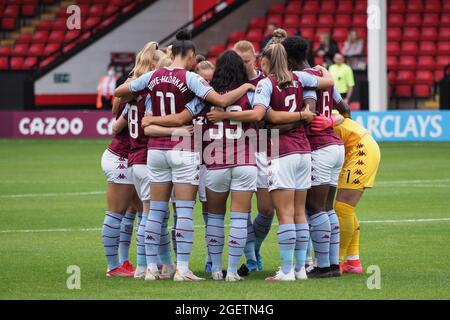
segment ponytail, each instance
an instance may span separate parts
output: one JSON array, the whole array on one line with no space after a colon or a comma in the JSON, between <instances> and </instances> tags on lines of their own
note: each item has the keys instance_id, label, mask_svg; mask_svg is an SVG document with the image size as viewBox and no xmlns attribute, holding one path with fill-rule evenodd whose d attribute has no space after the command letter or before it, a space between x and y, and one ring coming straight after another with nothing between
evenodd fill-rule
<instances>
[{"instance_id":1,"label":"ponytail","mask_svg":"<svg viewBox=\"0 0 450 320\"><path fill-rule=\"evenodd\" d=\"M192 43L192 38L191 34L188 30L184 29L182 29L177 32L176 36L176 40L173 42L172 47L172 53L174 57L180 55L183 59L187 54L190 49L191 50L195 53L195 47L193 41Z\"/></svg>"},{"instance_id":2,"label":"ponytail","mask_svg":"<svg viewBox=\"0 0 450 320\"><path fill-rule=\"evenodd\" d=\"M282 88L292 83L292 75L288 67L287 54L282 44L281 43L277 43L269 46L265 49L262 56L269 60L269 64L270 74L274 75L275 78L279 87Z\"/></svg>"},{"instance_id":3,"label":"ponytail","mask_svg":"<svg viewBox=\"0 0 450 320\"><path fill-rule=\"evenodd\" d=\"M146 73L150 71L152 65L156 66L161 56L162 56L160 50L158 50L158 43L153 41L146 44L142 50L137 54L136 59L135 65L132 71L133 77L137 78Z\"/></svg>"}]
</instances>

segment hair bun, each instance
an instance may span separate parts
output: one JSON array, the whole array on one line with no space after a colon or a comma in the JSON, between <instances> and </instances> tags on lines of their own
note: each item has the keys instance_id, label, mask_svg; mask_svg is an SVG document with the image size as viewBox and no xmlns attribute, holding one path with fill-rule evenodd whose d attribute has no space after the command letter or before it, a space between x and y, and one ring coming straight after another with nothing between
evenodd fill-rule
<instances>
[{"instance_id":1,"label":"hair bun","mask_svg":"<svg viewBox=\"0 0 450 320\"><path fill-rule=\"evenodd\" d=\"M176 40L191 40L192 36L191 37L191 32L186 29L180 29L176 34Z\"/></svg>"}]
</instances>

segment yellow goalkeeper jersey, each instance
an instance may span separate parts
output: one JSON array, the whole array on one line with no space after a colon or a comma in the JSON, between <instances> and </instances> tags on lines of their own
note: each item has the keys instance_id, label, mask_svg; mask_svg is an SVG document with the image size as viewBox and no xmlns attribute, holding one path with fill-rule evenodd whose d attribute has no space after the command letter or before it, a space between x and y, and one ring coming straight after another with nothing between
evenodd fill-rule
<instances>
[{"instance_id":1,"label":"yellow goalkeeper jersey","mask_svg":"<svg viewBox=\"0 0 450 320\"><path fill-rule=\"evenodd\" d=\"M334 127L334 130L343 142L345 147L346 153L359 143L361 139L365 136L369 134L368 130L366 129L357 122L349 118L346 118L343 123L339 125Z\"/></svg>"}]
</instances>

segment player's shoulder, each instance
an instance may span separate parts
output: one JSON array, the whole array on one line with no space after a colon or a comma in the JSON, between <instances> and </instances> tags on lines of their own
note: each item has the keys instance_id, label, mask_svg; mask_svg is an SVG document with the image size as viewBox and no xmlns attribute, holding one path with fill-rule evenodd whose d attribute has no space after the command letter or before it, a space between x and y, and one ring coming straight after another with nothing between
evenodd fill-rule
<instances>
[{"instance_id":1,"label":"player's shoulder","mask_svg":"<svg viewBox=\"0 0 450 320\"><path fill-rule=\"evenodd\" d=\"M316 76L321 77L323 76L322 71L311 68L306 68L308 69L304 69L303 72L308 73L308 74Z\"/></svg>"}]
</instances>

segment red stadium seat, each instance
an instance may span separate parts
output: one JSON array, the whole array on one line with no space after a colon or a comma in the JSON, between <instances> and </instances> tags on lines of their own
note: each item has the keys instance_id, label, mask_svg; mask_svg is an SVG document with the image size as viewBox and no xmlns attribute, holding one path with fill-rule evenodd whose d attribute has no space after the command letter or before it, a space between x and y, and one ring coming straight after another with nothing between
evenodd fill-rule
<instances>
[{"instance_id":1,"label":"red stadium seat","mask_svg":"<svg viewBox=\"0 0 450 320\"><path fill-rule=\"evenodd\" d=\"M356 1L355 2L355 6L354 4L353 12L357 14L366 14L367 12L367 0L358 0Z\"/></svg>"},{"instance_id":2,"label":"red stadium seat","mask_svg":"<svg viewBox=\"0 0 450 320\"><path fill-rule=\"evenodd\" d=\"M0 56L5 55L9 55L13 52L12 51L10 47L3 46L0 46Z\"/></svg>"},{"instance_id":3,"label":"red stadium seat","mask_svg":"<svg viewBox=\"0 0 450 320\"><path fill-rule=\"evenodd\" d=\"M319 18L317 24L318 27L333 27L335 18L331 15L326 14L322 14L318 16L320 17Z\"/></svg>"},{"instance_id":4,"label":"red stadium seat","mask_svg":"<svg viewBox=\"0 0 450 320\"><path fill-rule=\"evenodd\" d=\"M267 25L265 17L256 17L252 18L249 25L249 29L260 28L260 29L264 29L266 26Z\"/></svg>"},{"instance_id":5,"label":"red stadium seat","mask_svg":"<svg viewBox=\"0 0 450 320\"><path fill-rule=\"evenodd\" d=\"M418 58L417 69L424 70L430 70L430 71L435 69L435 60L434 56L419 56Z\"/></svg>"},{"instance_id":6,"label":"red stadium seat","mask_svg":"<svg viewBox=\"0 0 450 320\"><path fill-rule=\"evenodd\" d=\"M434 80L434 75L432 71L431 71L420 70L416 72L415 80L415 84L425 84L429 86L430 86L433 84Z\"/></svg>"},{"instance_id":7,"label":"red stadium seat","mask_svg":"<svg viewBox=\"0 0 450 320\"><path fill-rule=\"evenodd\" d=\"M416 69L417 61L416 57L414 56L402 56L399 60L399 66L398 64L399 69L404 70L412 70Z\"/></svg>"},{"instance_id":8,"label":"red stadium seat","mask_svg":"<svg viewBox=\"0 0 450 320\"><path fill-rule=\"evenodd\" d=\"M418 41L420 38L420 33L418 28L408 27L409 28L404 28L403 35L403 40L410 41Z\"/></svg>"},{"instance_id":9,"label":"red stadium seat","mask_svg":"<svg viewBox=\"0 0 450 320\"><path fill-rule=\"evenodd\" d=\"M88 16L91 17L102 17L104 12L104 8L102 5L96 4L91 6L90 7L88 12Z\"/></svg>"},{"instance_id":10,"label":"red stadium seat","mask_svg":"<svg viewBox=\"0 0 450 320\"><path fill-rule=\"evenodd\" d=\"M442 41L438 42L437 50L439 54L449 54L450 56L450 42L446 41Z\"/></svg>"},{"instance_id":11,"label":"red stadium seat","mask_svg":"<svg viewBox=\"0 0 450 320\"><path fill-rule=\"evenodd\" d=\"M316 15L306 14L304 14L301 18L301 22L302 26L307 27L315 27L317 23Z\"/></svg>"},{"instance_id":12,"label":"red stadium seat","mask_svg":"<svg viewBox=\"0 0 450 320\"><path fill-rule=\"evenodd\" d=\"M397 85L395 89L395 96L401 98L411 98L412 94L410 85Z\"/></svg>"},{"instance_id":13,"label":"red stadium seat","mask_svg":"<svg viewBox=\"0 0 450 320\"><path fill-rule=\"evenodd\" d=\"M424 14L422 22L422 26L435 26L439 24L439 15L435 14Z\"/></svg>"},{"instance_id":14,"label":"red stadium seat","mask_svg":"<svg viewBox=\"0 0 450 320\"><path fill-rule=\"evenodd\" d=\"M365 28L354 28L358 34L360 38L365 39L367 39L367 28L363 27Z\"/></svg>"},{"instance_id":15,"label":"red stadium seat","mask_svg":"<svg viewBox=\"0 0 450 320\"><path fill-rule=\"evenodd\" d=\"M420 84L414 86L414 91L413 93L414 97L419 98L429 98L431 95L431 86L429 85Z\"/></svg>"},{"instance_id":16,"label":"red stadium seat","mask_svg":"<svg viewBox=\"0 0 450 320\"><path fill-rule=\"evenodd\" d=\"M303 7L303 11L304 13L317 14L321 12L321 7L318 1L305 1Z\"/></svg>"},{"instance_id":17,"label":"red stadium seat","mask_svg":"<svg viewBox=\"0 0 450 320\"><path fill-rule=\"evenodd\" d=\"M58 18L54 21L53 28L51 29L55 30L59 30L65 32L67 29L67 19L65 18Z\"/></svg>"},{"instance_id":18,"label":"red stadium seat","mask_svg":"<svg viewBox=\"0 0 450 320\"><path fill-rule=\"evenodd\" d=\"M63 51L65 53L73 49L77 44L78 43L71 43L69 44L64 46Z\"/></svg>"},{"instance_id":19,"label":"red stadium seat","mask_svg":"<svg viewBox=\"0 0 450 320\"><path fill-rule=\"evenodd\" d=\"M222 44L217 44L210 46L208 50L208 57L213 56L211 57L215 57L219 55L224 51L225 51L225 46Z\"/></svg>"},{"instance_id":20,"label":"red stadium seat","mask_svg":"<svg viewBox=\"0 0 450 320\"><path fill-rule=\"evenodd\" d=\"M415 13L413 14L407 14L405 19L404 26L409 27L420 27L422 24L422 19L420 14Z\"/></svg>"},{"instance_id":21,"label":"red stadium seat","mask_svg":"<svg viewBox=\"0 0 450 320\"><path fill-rule=\"evenodd\" d=\"M415 12L419 13L423 11L424 10L422 0L408 0L407 3L407 12Z\"/></svg>"},{"instance_id":22,"label":"red stadium seat","mask_svg":"<svg viewBox=\"0 0 450 320\"><path fill-rule=\"evenodd\" d=\"M46 43L48 39L48 31L36 31L34 35L33 34L32 42L35 43Z\"/></svg>"},{"instance_id":23,"label":"red stadium seat","mask_svg":"<svg viewBox=\"0 0 450 320\"><path fill-rule=\"evenodd\" d=\"M24 4L21 8L21 13L23 17L32 17L36 15L36 4Z\"/></svg>"},{"instance_id":24,"label":"red stadium seat","mask_svg":"<svg viewBox=\"0 0 450 320\"><path fill-rule=\"evenodd\" d=\"M24 69L32 69L37 63L37 58L35 57L27 57L24 62L24 66L23 64Z\"/></svg>"},{"instance_id":25,"label":"red stadium seat","mask_svg":"<svg viewBox=\"0 0 450 320\"><path fill-rule=\"evenodd\" d=\"M450 65L450 56L448 55L444 55L446 56L438 56L436 60L436 67L440 69L444 69L447 65Z\"/></svg>"},{"instance_id":26,"label":"red stadium seat","mask_svg":"<svg viewBox=\"0 0 450 320\"><path fill-rule=\"evenodd\" d=\"M441 15L441 19L440 24L441 27L450 27L450 13L445 13Z\"/></svg>"},{"instance_id":27,"label":"red stadium seat","mask_svg":"<svg viewBox=\"0 0 450 320\"><path fill-rule=\"evenodd\" d=\"M280 15L269 15L267 19L267 24L272 24L278 27L281 27L283 22L282 16Z\"/></svg>"},{"instance_id":28,"label":"red stadium seat","mask_svg":"<svg viewBox=\"0 0 450 320\"><path fill-rule=\"evenodd\" d=\"M387 59L387 64L388 70L397 70L398 68L398 61L397 56L388 56Z\"/></svg>"},{"instance_id":29,"label":"red stadium seat","mask_svg":"<svg viewBox=\"0 0 450 320\"><path fill-rule=\"evenodd\" d=\"M388 27L402 27L404 23L404 18L402 14L389 14L388 17Z\"/></svg>"},{"instance_id":30,"label":"red stadium seat","mask_svg":"<svg viewBox=\"0 0 450 320\"><path fill-rule=\"evenodd\" d=\"M388 81L390 85L395 85L396 79L396 72L394 71L390 71L388 74Z\"/></svg>"},{"instance_id":31,"label":"red stadium seat","mask_svg":"<svg viewBox=\"0 0 450 320\"><path fill-rule=\"evenodd\" d=\"M22 57L12 57L10 61L11 65L11 68L16 70L23 69L24 67L24 58Z\"/></svg>"},{"instance_id":32,"label":"red stadium seat","mask_svg":"<svg viewBox=\"0 0 450 320\"><path fill-rule=\"evenodd\" d=\"M16 44L14 48L12 53L16 56L23 56L27 54L29 46L27 45L29 44Z\"/></svg>"},{"instance_id":33,"label":"red stadium seat","mask_svg":"<svg viewBox=\"0 0 450 320\"><path fill-rule=\"evenodd\" d=\"M302 11L301 3L299 2L289 2L286 7L285 10L285 14L293 14L300 15L303 10Z\"/></svg>"},{"instance_id":34,"label":"red stadium seat","mask_svg":"<svg viewBox=\"0 0 450 320\"><path fill-rule=\"evenodd\" d=\"M88 29L88 30L95 27L96 26L100 23L100 18L98 17L94 17L92 16L87 19L86 20L84 24L84 28Z\"/></svg>"},{"instance_id":35,"label":"red stadium seat","mask_svg":"<svg viewBox=\"0 0 450 320\"><path fill-rule=\"evenodd\" d=\"M350 15L349 15L339 14L341 15L337 15L335 19L335 27L341 27L350 28L352 25L352 20Z\"/></svg>"},{"instance_id":36,"label":"red stadium seat","mask_svg":"<svg viewBox=\"0 0 450 320\"><path fill-rule=\"evenodd\" d=\"M108 17L117 13L120 12L120 7L116 6L112 6L108 5L107 7L106 5L106 8L104 12L104 17Z\"/></svg>"},{"instance_id":37,"label":"red stadium seat","mask_svg":"<svg viewBox=\"0 0 450 320\"><path fill-rule=\"evenodd\" d=\"M48 42L53 43L59 43L63 42L64 37L65 33L63 31L59 30L55 30L51 32L49 36Z\"/></svg>"},{"instance_id":38,"label":"red stadium seat","mask_svg":"<svg viewBox=\"0 0 450 320\"><path fill-rule=\"evenodd\" d=\"M18 17L20 12L19 9L20 7L16 5L7 5L3 13L3 15L11 18L16 18Z\"/></svg>"},{"instance_id":39,"label":"red stadium seat","mask_svg":"<svg viewBox=\"0 0 450 320\"><path fill-rule=\"evenodd\" d=\"M316 34L317 38L315 39L319 40L320 39L320 35L324 33L328 33L330 32L330 28L328 27L320 27L322 28L317 28L316 30Z\"/></svg>"},{"instance_id":40,"label":"red stadium seat","mask_svg":"<svg viewBox=\"0 0 450 320\"><path fill-rule=\"evenodd\" d=\"M444 71L442 70L436 70L434 74L434 79L435 81L439 81L444 78Z\"/></svg>"},{"instance_id":41,"label":"red stadium seat","mask_svg":"<svg viewBox=\"0 0 450 320\"><path fill-rule=\"evenodd\" d=\"M28 52L28 55L33 56L39 56L43 55L44 49L44 44L40 43L35 43L31 45Z\"/></svg>"},{"instance_id":42,"label":"red stadium seat","mask_svg":"<svg viewBox=\"0 0 450 320\"><path fill-rule=\"evenodd\" d=\"M398 55L400 52L401 51L399 42L388 42L387 45L387 51L388 55Z\"/></svg>"},{"instance_id":43,"label":"red stadium seat","mask_svg":"<svg viewBox=\"0 0 450 320\"><path fill-rule=\"evenodd\" d=\"M424 41L420 43L420 47L418 53L420 55L435 55L436 53L436 46L434 42L428 41Z\"/></svg>"},{"instance_id":44,"label":"red stadium seat","mask_svg":"<svg viewBox=\"0 0 450 320\"><path fill-rule=\"evenodd\" d=\"M283 27L284 28L298 28L300 24L300 20L299 17L300 16L288 14L290 15L286 15L284 20Z\"/></svg>"},{"instance_id":45,"label":"red stadium seat","mask_svg":"<svg viewBox=\"0 0 450 320\"><path fill-rule=\"evenodd\" d=\"M322 4L320 12L322 15L322 13L327 14L334 14L336 11L336 4L334 0L322 0Z\"/></svg>"},{"instance_id":46,"label":"red stadium seat","mask_svg":"<svg viewBox=\"0 0 450 320\"><path fill-rule=\"evenodd\" d=\"M270 5L268 10L268 14L283 14L285 9L285 5L282 3L277 3Z\"/></svg>"},{"instance_id":47,"label":"red stadium seat","mask_svg":"<svg viewBox=\"0 0 450 320\"><path fill-rule=\"evenodd\" d=\"M353 12L353 2L350 0L341 0L343 1L339 1L336 12L339 14L348 14Z\"/></svg>"},{"instance_id":48,"label":"red stadium seat","mask_svg":"<svg viewBox=\"0 0 450 320\"><path fill-rule=\"evenodd\" d=\"M300 35L310 41L314 41L315 37L315 33L313 28L302 28L302 26L299 30Z\"/></svg>"},{"instance_id":49,"label":"red stadium seat","mask_svg":"<svg viewBox=\"0 0 450 320\"><path fill-rule=\"evenodd\" d=\"M284 28L284 29L286 32L288 36L294 36L298 34L298 32L297 28L291 28L287 27L289 28Z\"/></svg>"},{"instance_id":50,"label":"red stadium seat","mask_svg":"<svg viewBox=\"0 0 450 320\"><path fill-rule=\"evenodd\" d=\"M70 30L65 33L64 39L64 43L67 43L71 41L79 36L81 32L80 30Z\"/></svg>"},{"instance_id":51,"label":"red stadium seat","mask_svg":"<svg viewBox=\"0 0 450 320\"><path fill-rule=\"evenodd\" d=\"M390 41L400 41L402 37L402 32L400 28L391 28L391 27L387 29L387 40Z\"/></svg>"},{"instance_id":52,"label":"red stadium seat","mask_svg":"<svg viewBox=\"0 0 450 320\"><path fill-rule=\"evenodd\" d=\"M348 29L344 28L334 28L333 31L332 38L338 42L341 42L346 40L348 36Z\"/></svg>"},{"instance_id":53,"label":"red stadium seat","mask_svg":"<svg viewBox=\"0 0 450 320\"><path fill-rule=\"evenodd\" d=\"M246 36L245 32L240 31L236 31L229 34L228 39L228 43L233 42L235 43L246 38Z\"/></svg>"},{"instance_id":54,"label":"red stadium seat","mask_svg":"<svg viewBox=\"0 0 450 320\"><path fill-rule=\"evenodd\" d=\"M353 26L356 27L365 27L367 24L367 16L365 15L354 15L353 18Z\"/></svg>"},{"instance_id":55,"label":"red stadium seat","mask_svg":"<svg viewBox=\"0 0 450 320\"><path fill-rule=\"evenodd\" d=\"M443 12L450 12L450 3L448 1L444 0L441 2L443 2L442 9Z\"/></svg>"},{"instance_id":56,"label":"red stadium seat","mask_svg":"<svg viewBox=\"0 0 450 320\"><path fill-rule=\"evenodd\" d=\"M16 22L17 22L15 18L4 18L2 19L1 20L1 29L5 30L6 31L11 31L15 29L16 27Z\"/></svg>"},{"instance_id":57,"label":"red stadium seat","mask_svg":"<svg viewBox=\"0 0 450 320\"><path fill-rule=\"evenodd\" d=\"M402 41L401 49L401 53L403 54L416 55L418 52L418 46L417 42L407 41L403 42Z\"/></svg>"},{"instance_id":58,"label":"red stadium seat","mask_svg":"<svg viewBox=\"0 0 450 320\"><path fill-rule=\"evenodd\" d=\"M389 1L389 7L388 12L391 13L403 13L406 11L406 7L404 1L402 0L397 0L393 1Z\"/></svg>"},{"instance_id":59,"label":"red stadium seat","mask_svg":"<svg viewBox=\"0 0 450 320\"><path fill-rule=\"evenodd\" d=\"M434 13L439 13L441 10L441 1L439 0L426 0L425 3L424 10L425 12Z\"/></svg>"},{"instance_id":60,"label":"red stadium seat","mask_svg":"<svg viewBox=\"0 0 450 320\"><path fill-rule=\"evenodd\" d=\"M261 42L263 38L264 37L262 32L261 29L252 29L247 32L246 39L251 42Z\"/></svg>"},{"instance_id":61,"label":"red stadium seat","mask_svg":"<svg viewBox=\"0 0 450 320\"><path fill-rule=\"evenodd\" d=\"M37 31L48 31L52 29L53 25L53 21L51 20L40 20L36 28Z\"/></svg>"},{"instance_id":62,"label":"red stadium seat","mask_svg":"<svg viewBox=\"0 0 450 320\"><path fill-rule=\"evenodd\" d=\"M442 27L444 28L440 28L439 33L439 39L442 40L446 41L450 40L450 28L448 27Z\"/></svg>"},{"instance_id":63,"label":"red stadium seat","mask_svg":"<svg viewBox=\"0 0 450 320\"><path fill-rule=\"evenodd\" d=\"M21 33L18 38L17 38L15 43L17 44L22 43L27 43L27 44L31 42L32 40L32 34L28 33Z\"/></svg>"},{"instance_id":64,"label":"red stadium seat","mask_svg":"<svg viewBox=\"0 0 450 320\"><path fill-rule=\"evenodd\" d=\"M47 56L52 55L52 54L57 52L60 49L61 45L60 43L50 43L48 44L47 44L44 50L44 55Z\"/></svg>"},{"instance_id":65,"label":"red stadium seat","mask_svg":"<svg viewBox=\"0 0 450 320\"><path fill-rule=\"evenodd\" d=\"M428 27L424 27L426 28L422 28L421 39L429 41L433 41L437 40L438 36L436 28Z\"/></svg>"},{"instance_id":66,"label":"red stadium seat","mask_svg":"<svg viewBox=\"0 0 450 320\"><path fill-rule=\"evenodd\" d=\"M0 55L0 70L4 70L8 69L8 58L4 57L1 57Z\"/></svg>"}]
</instances>

